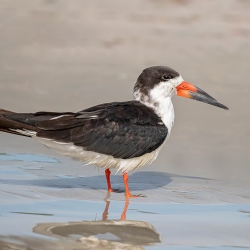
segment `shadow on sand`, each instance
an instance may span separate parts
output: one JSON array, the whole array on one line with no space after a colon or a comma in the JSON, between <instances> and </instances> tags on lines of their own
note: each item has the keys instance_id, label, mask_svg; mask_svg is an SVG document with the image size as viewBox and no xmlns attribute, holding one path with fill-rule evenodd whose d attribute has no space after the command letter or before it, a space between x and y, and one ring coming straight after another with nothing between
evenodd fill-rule
<instances>
[{"instance_id":1,"label":"shadow on sand","mask_svg":"<svg viewBox=\"0 0 250 250\"><path fill-rule=\"evenodd\" d=\"M15 179L17 178L9 179L0 179L0 183L5 184L17 185L34 186L55 188L62 189L78 188L100 190L107 190L107 186L104 172L103 174L95 176L83 176L63 175L59 175L54 178L48 179L50 178L42 179L39 178L35 179ZM167 185L172 182L172 177L211 180L211 179L204 178L191 176L184 176L162 172L150 171L142 171L134 173L129 176L129 185L131 190L135 190L139 191L156 189ZM121 191L124 191L124 187L123 180L121 175L111 175L111 181L113 188L117 188Z\"/></svg>"},{"instance_id":2,"label":"shadow on sand","mask_svg":"<svg viewBox=\"0 0 250 250\"><path fill-rule=\"evenodd\" d=\"M107 186L106 181L104 173L103 175L94 176L78 177L68 176L58 177L51 179L34 179L30 180L20 179L0 179L0 183L15 185L35 186L57 188L61 189L68 188L66 189L72 188L95 189L102 190L106 190ZM147 171L140 172L134 173L129 176L129 184L132 190L143 190L156 189L160 187L168 185L172 180L169 174L161 172ZM114 187L119 189L124 190L124 188L122 176L118 175L113 175L115 176L111 176L111 181Z\"/></svg>"}]
</instances>

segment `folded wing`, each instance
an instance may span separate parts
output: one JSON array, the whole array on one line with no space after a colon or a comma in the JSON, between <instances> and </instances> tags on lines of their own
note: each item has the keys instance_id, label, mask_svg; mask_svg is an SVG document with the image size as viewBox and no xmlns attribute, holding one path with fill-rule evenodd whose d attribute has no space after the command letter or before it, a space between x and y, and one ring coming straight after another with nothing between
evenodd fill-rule
<instances>
[{"instance_id":1,"label":"folded wing","mask_svg":"<svg viewBox=\"0 0 250 250\"><path fill-rule=\"evenodd\" d=\"M19 125L14 128L7 128L11 131L18 131L19 134L22 130L30 130L35 131L36 138L43 138L61 144L71 144L75 146L80 147L84 150L112 156L116 158L128 159L140 156L155 150L163 143L167 136L168 130L163 124L160 118L149 108L135 101L129 102L103 104L75 113L68 112L64 113L40 112L33 114L23 114L11 113L3 114L3 118Z\"/></svg>"}]
</instances>

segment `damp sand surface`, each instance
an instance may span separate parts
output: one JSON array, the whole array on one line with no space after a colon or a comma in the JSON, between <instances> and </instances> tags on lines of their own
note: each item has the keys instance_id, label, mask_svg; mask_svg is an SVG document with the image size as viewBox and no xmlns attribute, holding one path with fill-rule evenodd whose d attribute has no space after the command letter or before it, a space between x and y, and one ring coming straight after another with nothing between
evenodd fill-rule
<instances>
[{"instance_id":1,"label":"damp sand surface","mask_svg":"<svg viewBox=\"0 0 250 250\"><path fill-rule=\"evenodd\" d=\"M97 0L89 1L26 0L20 1L2 0L0 4L1 39L0 46L0 107L19 112L54 111L78 111L96 104L113 101L131 100L133 85L143 68L154 65L164 65L172 67L181 73L184 79L203 89L228 107L228 111L182 98L173 98L176 117L175 124L170 137L157 159L152 165L130 174L129 181L132 194L146 194L145 198L125 200L123 183L121 175L111 175L113 188L118 188L120 193L107 194L104 172L92 166L84 166L80 163L59 155L30 139L0 133L0 249L169 249L197 249L201 248L224 249L250 248L250 192L249 115L250 97L249 80L250 37L249 0L221 0L219 8L217 1L143 0L123 1L107 0L105 4Z\"/></svg>"}]
</instances>

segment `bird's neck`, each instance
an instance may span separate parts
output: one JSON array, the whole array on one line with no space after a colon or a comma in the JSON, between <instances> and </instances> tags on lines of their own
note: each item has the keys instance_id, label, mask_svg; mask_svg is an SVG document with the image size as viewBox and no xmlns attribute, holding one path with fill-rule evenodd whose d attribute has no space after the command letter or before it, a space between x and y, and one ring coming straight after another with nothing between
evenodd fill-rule
<instances>
[{"instance_id":1,"label":"bird's neck","mask_svg":"<svg viewBox=\"0 0 250 250\"><path fill-rule=\"evenodd\" d=\"M154 95L150 95L146 96L142 94L139 92L135 92L134 94L134 98L135 100L140 102L150 108L154 110L154 111L161 119L164 124L168 129L169 134L171 130L174 123L174 117L175 119L173 103L170 96L166 97L165 95L160 94L156 96Z\"/></svg>"}]
</instances>

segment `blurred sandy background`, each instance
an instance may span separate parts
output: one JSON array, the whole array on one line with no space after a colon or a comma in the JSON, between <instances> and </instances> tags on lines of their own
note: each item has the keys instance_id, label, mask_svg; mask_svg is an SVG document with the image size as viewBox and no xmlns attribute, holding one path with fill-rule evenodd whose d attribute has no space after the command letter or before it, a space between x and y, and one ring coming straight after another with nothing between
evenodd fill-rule
<instances>
[{"instance_id":1,"label":"blurred sandy background","mask_svg":"<svg viewBox=\"0 0 250 250\"><path fill-rule=\"evenodd\" d=\"M20 112L51 111L77 111L102 102L130 100L132 96L132 89L137 77L145 67L156 65L164 65L172 67L181 73L184 79L202 88L231 109L227 111L182 98L174 97L176 116L175 125L170 138L157 160L145 170L164 171L175 174L204 177L234 181L239 184L249 185L250 177L250 157L249 148L250 132L249 127L250 115L249 111L250 101L249 74L250 66L250 0L222 0L218 1L204 0L175 0L140 0L122 1L108 0L104 1L64 0L0 0L0 107ZM0 134L0 152L21 152L26 153L43 152L51 155L48 150L29 139Z\"/></svg>"}]
</instances>

